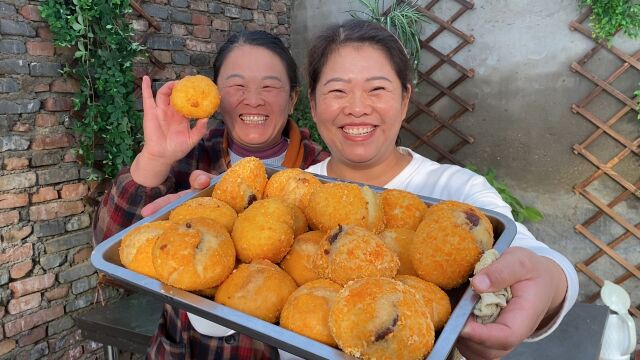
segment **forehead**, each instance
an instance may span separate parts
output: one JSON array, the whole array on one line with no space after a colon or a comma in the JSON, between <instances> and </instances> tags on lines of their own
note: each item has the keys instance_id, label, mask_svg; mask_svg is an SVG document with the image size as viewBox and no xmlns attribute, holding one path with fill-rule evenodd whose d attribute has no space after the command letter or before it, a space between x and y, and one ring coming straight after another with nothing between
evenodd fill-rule
<instances>
[{"instance_id":1,"label":"forehead","mask_svg":"<svg viewBox=\"0 0 640 360\"><path fill-rule=\"evenodd\" d=\"M399 81L393 66L386 53L376 45L366 44L348 44L342 45L333 51L327 60L319 78L324 79L334 77L367 78L373 76L387 76Z\"/></svg>"},{"instance_id":2,"label":"forehead","mask_svg":"<svg viewBox=\"0 0 640 360\"><path fill-rule=\"evenodd\" d=\"M248 78L253 77L277 76L284 81L288 81L288 79L284 63L275 53L263 47L245 44L240 44L231 49L221 66L219 79L223 81L227 75L234 74L238 74Z\"/></svg>"}]
</instances>

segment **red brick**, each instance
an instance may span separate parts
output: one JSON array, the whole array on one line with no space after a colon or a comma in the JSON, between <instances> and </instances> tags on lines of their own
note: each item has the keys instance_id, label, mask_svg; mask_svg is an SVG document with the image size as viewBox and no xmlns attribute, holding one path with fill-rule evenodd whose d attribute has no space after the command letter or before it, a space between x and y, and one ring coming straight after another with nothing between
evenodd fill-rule
<instances>
[{"instance_id":1,"label":"red brick","mask_svg":"<svg viewBox=\"0 0 640 360\"><path fill-rule=\"evenodd\" d=\"M53 38L53 36L48 26L44 25L43 26L39 26L36 31L38 37L44 40L52 40Z\"/></svg>"},{"instance_id":2,"label":"red brick","mask_svg":"<svg viewBox=\"0 0 640 360\"><path fill-rule=\"evenodd\" d=\"M38 127L50 127L58 125L58 120L56 115L50 114L37 114L35 120L35 126Z\"/></svg>"},{"instance_id":3,"label":"red brick","mask_svg":"<svg viewBox=\"0 0 640 360\"><path fill-rule=\"evenodd\" d=\"M33 206L29 208L29 217L31 221L47 220L59 218L80 213L84 210L84 205L82 201L71 201L67 202L62 202L48 203L46 204Z\"/></svg>"},{"instance_id":4,"label":"red brick","mask_svg":"<svg viewBox=\"0 0 640 360\"><path fill-rule=\"evenodd\" d=\"M272 2L272 11L274 11L277 13L285 13L287 10L286 4L282 2Z\"/></svg>"},{"instance_id":5,"label":"red brick","mask_svg":"<svg viewBox=\"0 0 640 360\"><path fill-rule=\"evenodd\" d=\"M69 292L70 285L66 284L65 284L44 293L44 297L49 301L51 301L63 298L67 296Z\"/></svg>"},{"instance_id":6,"label":"red brick","mask_svg":"<svg viewBox=\"0 0 640 360\"><path fill-rule=\"evenodd\" d=\"M55 52L54 47L52 42L44 42L28 41L26 44L27 52L29 55L38 56L53 56Z\"/></svg>"},{"instance_id":7,"label":"red brick","mask_svg":"<svg viewBox=\"0 0 640 360\"><path fill-rule=\"evenodd\" d=\"M67 163L70 162L74 162L79 161L76 151L75 151L72 149L66 152L63 158L63 162Z\"/></svg>"},{"instance_id":8,"label":"red brick","mask_svg":"<svg viewBox=\"0 0 640 360\"><path fill-rule=\"evenodd\" d=\"M78 264L90 258L92 250L91 246L86 248L82 249L75 253L73 257L73 265Z\"/></svg>"},{"instance_id":9,"label":"red brick","mask_svg":"<svg viewBox=\"0 0 640 360\"><path fill-rule=\"evenodd\" d=\"M10 270L10 275L12 279L18 279L23 277L33 268L33 264L31 260L27 260L14 265Z\"/></svg>"},{"instance_id":10,"label":"red brick","mask_svg":"<svg viewBox=\"0 0 640 360\"><path fill-rule=\"evenodd\" d=\"M13 243L21 240L25 238L31 234L32 230L32 226L25 226L17 230L13 230L3 233L3 238L5 242L9 243Z\"/></svg>"},{"instance_id":11,"label":"red brick","mask_svg":"<svg viewBox=\"0 0 640 360\"><path fill-rule=\"evenodd\" d=\"M13 127L12 130L12 131L17 132L26 132L30 131L31 128L29 124L24 123L20 122L16 122Z\"/></svg>"},{"instance_id":12,"label":"red brick","mask_svg":"<svg viewBox=\"0 0 640 360\"><path fill-rule=\"evenodd\" d=\"M190 1L190 3L189 7L194 10L204 11L208 11L208 7L206 2L204 1Z\"/></svg>"},{"instance_id":13,"label":"red brick","mask_svg":"<svg viewBox=\"0 0 640 360\"><path fill-rule=\"evenodd\" d=\"M54 200L58 198L58 194L56 190L52 187L43 187L38 189L36 193L32 195L32 199L31 199L33 203L37 203L47 201Z\"/></svg>"},{"instance_id":14,"label":"red brick","mask_svg":"<svg viewBox=\"0 0 640 360\"><path fill-rule=\"evenodd\" d=\"M64 185L60 193L61 198L67 200L75 200L80 199L86 195L88 191L86 184L80 183L70 184Z\"/></svg>"},{"instance_id":15,"label":"red brick","mask_svg":"<svg viewBox=\"0 0 640 360\"><path fill-rule=\"evenodd\" d=\"M73 136L69 133L64 133L60 134L44 135L39 135L34 138L30 147L34 150L45 150L50 149L63 148L68 147L73 145L75 140Z\"/></svg>"},{"instance_id":16,"label":"red brick","mask_svg":"<svg viewBox=\"0 0 640 360\"><path fill-rule=\"evenodd\" d=\"M50 97L45 99L43 103L43 108L45 111L56 112L63 111L67 111L71 110L73 105L72 103L72 99L68 97Z\"/></svg>"},{"instance_id":17,"label":"red brick","mask_svg":"<svg viewBox=\"0 0 640 360\"><path fill-rule=\"evenodd\" d=\"M0 209L6 209L20 207L24 206L28 204L28 193L22 193L14 194L8 193L10 194L0 194Z\"/></svg>"},{"instance_id":18,"label":"red brick","mask_svg":"<svg viewBox=\"0 0 640 360\"><path fill-rule=\"evenodd\" d=\"M70 46L72 47L55 47L56 51L55 52L56 56L58 56L72 58L77 50L78 49L74 46Z\"/></svg>"},{"instance_id":19,"label":"red brick","mask_svg":"<svg viewBox=\"0 0 640 360\"><path fill-rule=\"evenodd\" d=\"M39 83L41 84L36 84L34 87L34 92L38 93L41 92L48 92L49 90L49 84Z\"/></svg>"},{"instance_id":20,"label":"red brick","mask_svg":"<svg viewBox=\"0 0 640 360\"><path fill-rule=\"evenodd\" d=\"M33 247L31 243L26 243L26 244L7 249L2 253L0 253L0 264L9 263L19 261L26 259L31 258L33 254Z\"/></svg>"},{"instance_id":21,"label":"red brick","mask_svg":"<svg viewBox=\"0 0 640 360\"><path fill-rule=\"evenodd\" d=\"M80 358L83 354L83 345L79 345L74 347L70 347L68 350L67 357L64 359L72 360L76 360Z\"/></svg>"},{"instance_id":22,"label":"red brick","mask_svg":"<svg viewBox=\"0 0 640 360\"><path fill-rule=\"evenodd\" d=\"M40 12L37 6L33 5L26 5L21 8L19 12L26 20L37 21L41 21L42 19L40 15Z\"/></svg>"},{"instance_id":23,"label":"red brick","mask_svg":"<svg viewBox=\"0 0 640 360\"><path fill-rule=\"evenodd\" d=\"M29 331L25 332L25 335L24 335L18 339L18 346L23 347L32 344L46 337L46 325L43 325Z\"/></svg>"},{"instance_id":24,"label":"red brick","mask_svg":"<svg viewBox=\"0 0 640 360\"><path fill-rule=\"evenodd\" d=\"M194 51L205 52L212 53L216 51L216 47L214 43L208 42L199 41L190 39L188 39L187 38L185 47L189 50Z\"/></svg>"},{"instance_id":25,"label":"red brick","mask_svg":"<svg viewBox=\"0 0 640 360\"><path fill-rule=\"evenodd\" d=\"M255 23L247 23L245 26L246 30L248 31L252 31L263 30L261 26Z\"/></svg>"},{"instance_id":26,"label":"red brick","mask_svg":"<svg viewBox=\"0 0 640 360\"><path fill-rule=\"evenodd\" d=\"M8 225L17 223L19 220L19 213L16 209L12 211L4 212L0 213L0 227L6 226Z\"/></svg>"},{"instance_id":27,"label":"red brick","mask_svg":"<svg viewBox=\"0 0 640 360\"><path fill-rule=\"evenodd\" d=\"M50 288L54 283L55 279L55 274L51 273L32 277L23 280L12 282L9 285L14 297L20 297L24 295L40 291L46 289Z\"/></svg>"},{"instance_id":28,"label":"red brick","mask_svg":"<svg viewBox=\"0 0 640 360\"><path fill-rule=\"evenodd\" d=\"M8 353L13 350L16 346L16 341L12 339L5 339L7 340L0 341L0 355L3 355Z\"/></svg>"},{"instance_id":29,"label":"red brick","mask_svg":"<svg viewBox=\"0 0 640 360\"><path fill-rule=\"evenodd\" d=\"M193 31L192 33L194 37L202 38L206 38L205 39L210 37L210 28L207 26L203 26L198 25L194 26Z\"/></svg>"},{"instance_id":30,"label":"red brick","mask_svg":"<svg viewBox=\"0 0 640 360\"><path fill-rule=\"evenodd\" d=\"M7 306L7 310L9 314L15 314L23 312L27 310L35 308L39 306L41 302L41 297L40 293L35 293L18 298L12 299Z\"/></svg>"},{"instance_id":31,"label":"red brick","mask_svg":"<svg viewBox=\"0 0 640 360\"><path fill-rule=\"evenodd\" d=\"M5 332L6 336L11 337L15 335L60 317L64 315L64 305L60 305L47 309L41 310L35 313L27 315L13 321L5 323Z\"/></svg>"},{"instance_id":32,"label":"red brick","mask_svg":"<svg viewBox=\"0 0 640 360\"><path fill-rule=\"evenodd\" d=\"M275 34L281 35L285 35L289 33L288 28L282 25L279 25L275 30Z\"/></svg>"},{"instance_id":33,"label":"red brick","mask_svg":"<svg viewBox=\"0 0 640 360\"><path fill-rule=\"evenodd\" d=\"M80 84L77 80L73 79L63 78L58 78L51 83L51 88L50 88L52 92L67 93L77 93L80 89Z\"/></svg>"},{"instance_id":34,"label":"red brick","mask_svg":"<svg viewBox=\"0 0 640 360\"><path fill-rule=\"evenodd\" d=\"M216 19L214 19L212 23L212 27L218 30L222 30L227 31L229 30L229 22L224 20Z\"/></svg>"},{"instance_id":35,"label":"red brick","mask_svg":"<svg viewBox=\"0 0 640 360\"><path fill-rule=\"evenodd\" d=\"M200 14L194 13L192 15L192 23L195 25L209 25L211 22L208 16Z\"/></svg>"},{"instance_id":36,"label":"red brick","mask_svg":"<svg viewBox=\"0 0 640 360\"><path fill-rule=\"evenodd\" d=\"M28 158L18 157L10 157L12 158L8 158L4 159L4 169L9 171L14 170L24 169L28 167L29 163L29 159Z\"/></svg>"},{"instance_id":37,"label":"red brick","mask_svg":"<svg viewBox=\"0 0 640 360\"><path fill-rule=\"evenodd\" d=\"M172 67L167 66L164 70L160 71L157 71L151 76L153 80L154 79L172 80L176 79L177 76L175 72L172 68Z\"/></svg>"}]
</instances>

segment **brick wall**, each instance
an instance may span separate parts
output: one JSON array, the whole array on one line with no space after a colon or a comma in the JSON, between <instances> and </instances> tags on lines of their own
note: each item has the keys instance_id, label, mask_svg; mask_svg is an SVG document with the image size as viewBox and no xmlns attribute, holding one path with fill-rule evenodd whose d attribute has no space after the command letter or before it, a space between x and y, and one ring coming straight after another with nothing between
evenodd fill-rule
<instances>
[{"instance_id":1,"label":"brick wall","mask_svg":"<svg viewBox=\"0 0 640 360\"><path fill-rule=\"evenodd\" d=\"M0 340L0 359L23 359L54 358L85 359L102 357L101 344L82 338L72 318L95 307L97 274L89 261L91 246L90 222L93 209L83 201L92 186L84 180L88 172L76 159L73 151L75 140L69 115L72 95L79 88L77 83L61 77L59 71L71 58L73 50L53 47L51 33L39 15L37 1L15 0L0 0ZM146 45L154 56L167 67L163 70L156 69L146 58L138 61L133 69L137 77L151 72L155 89L166 82L188 74L199 73L212 76L211 66L217 49L233 31L261 29L276 33L288 44L289 39L291 0L233 0L215 1L155 0L139 4L158 24L159 30L152 29L146 19L135 12L128 17L140 39L146 38ZM101 295L110 302L121 295L115 288L102 287Z\"/></svg>"}]
</instances>

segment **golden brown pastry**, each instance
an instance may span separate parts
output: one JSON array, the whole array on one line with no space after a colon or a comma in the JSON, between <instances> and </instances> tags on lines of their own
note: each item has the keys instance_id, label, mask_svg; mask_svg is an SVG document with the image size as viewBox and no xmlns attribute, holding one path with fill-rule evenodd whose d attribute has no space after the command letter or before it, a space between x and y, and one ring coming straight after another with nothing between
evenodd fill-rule
<instances>
[{"instance_id":1,"label":"golden brown pastry","mask_svg":"<svg viewBox=\"0 0 640 360\"><path fill-rule=\"evenodd\" d=\"M245 157L236 163L226 171L215 186L212 195L215 198L223 201L228 204L239 214L255 201L262 199L267 180L266 170L262 162L258 159L254 157Z\"/></svg>"},{"instance_id":2,"label":"golden brown pastry","mask_svg":"<svg viewBox=\"0 0 640 360\"><path fill-rule=\"evenodd\" d=\"M294 212L292 206L278 198L273 198L256 201L238 216L232 232L233 241L235 245L238 258L245 263L258 259L266 259L276 263L280 262L290 249L294 240Z\"/></svg>"},{"instance_id":3,"label":"golden brown pastry","mask_svg":"<svg viewBox=\"0 0 640 360\"><path fill-rule=\"evenodd\" d=\"M306 217L303 212L300 208L294 205L289 205L292 209L293 213L294 229L294 233L296 237L308 231L308 223Z\"/></svg>"},{"instance_id":4,"label":"golden brown pastry","mask_svg":"<svg viewBox=\"0 0 640 360\"><path fill-rule=\"evenodd\" d=\"M350 281L361 278L377 276L393 278L396 274L400 264L397 256L388 248L384 244L377 235L361 227L350 225L340 225L329 232L323 241L322 251L317 253L314 259L314 267L321 277L329 279L339 284L344 285Z\"/></svg>"},{"instance_id":5,"label":"golden brown pastry","mask_svg":"<svg viewBox=\"0 0 640 360\"><path fill-rule=\"evenodd\" d=\"M337 346L335 341L329 330L329 312L335 298L342 287L334 282L324 279L319 279L307 283L293 292L287 301L282 311L280 319L280 326L321 342L330 346Z\"/></svg>"},{"instance_id":6,"label":"golden brown pastry","mask_svg":"<svg viewBox=\"0 0 640 360\"><path fill-rule=\"evenodd\" d=\"M169 220L176 222L187 220L196 217L206 217L218 222L224 226L228 232L231 232L238 214L229 205L222 201L211 197L198 197L189 200L180 205L170 212Z\"/></svg>"},{"instance_id":7,"label":"golden brown pastry","mask_svg":"<svg viewBox=\"0 0 640 360\"><path fill-rule=\"evenodd\" d=\"M235 250L230 236L224 226L215 221L208 218L194 218L186 221L171 225L156 241L153 251L153 264L159 279L165 283L186 290L200 290L214 287L221 283L233 270L235 263Z\"/></svg>"},{"instance_id":8,"label":"golden brown pastry","mask_svg":"<svg viewBox=\"0 0 640 360\"><path fill-rule=\"evenodd\" d=\"M322 243L326 234L320 231L310 231L299 236L295 239L292 247L280 264L280 267L288 273L296 282L300 286L310 281L319 279L319 275L314 268L313 260L317 252L321 251Z\"/></svg>"},{"instance_id":9,"label":"golden brown pastry","mask_svg":"<svg viewBox=\"0 0 640 360\"><path fill-rule=\"evenodd\" d=\"M426 210L427 206L419 197L409 192L403 190L387 189L382 192L380 196L384 215L386 229L393 228L403 228L412 230L416 230L423 217Z\"/></svg>"},{"instance_id":10,"label":"golden brown pastry","mask_svg":"<svg viewBox=\"0 0 640 360\"><path fill-rule=\"evenodd\" d=\"M176 111L187 118L196 119L207 118L214 114L220 103L220 95L217 87L212 80L205 76L201 75L195 75L191 76L186 76L175 84L170 97L170 103Z\"/></svg>"},{"instance_id":11,"label":"golden brown pastry","mask_svg":"<svg viewBox=\"0 0 640 360\"><path fill-rule=\"evenodd\" d=\"M405 285L392 279L371 277L356 280L348 284L339 293L330 311L329 322L331 333L341 349L347 353L362 359L416 360L426 358L434 344L434 328L423 302L415 292Z\"/></svg>"},{"instance_id":12,"label":"golden brown pastry","mask_svg":"<svg viewBox=\"0 0 640 360\"><path fill-rule=\"evenodd\" d=\"M310 225L313 230L329 231L340 225L356 225L377 233L381 232L384 228L384 219L382 205L377 194L366 186L361 188L357 185L348 183L326 183L321 185L311 194L308 206L304 210Z\"/></svg>"},{"instance_id":13,"label":"golden brown pastry","mask_svg":"<svg viewBox=\"0 0 640 360\"><path fill-rule=\"evenodd\" d=\"M289 296L295 291L297 287L294 280L285 272L277 266L266 260L257 260L249 264L242 264L219 286L215 296L215 301L222 304L269 322L274 323L279 319L280 313Z\"/></svg>"},{"instance_id":14,"label":"golden brown pastry","mask_svg":"<svg viewBox=\"0 0 640 360\"><path fill-rule=\"evenodd\" d=\"M411 261L411 244L415 235L415 231L403 228L395 228L391 229L387 229L378 235L384 244L398 256L400 262L400 266L398 270L398 275L416 275L416 272Z\"/></svg>"},{"instance_id":15,"label":"golden brown pastry","mask_svg":"<svg viewBox=\"0 0 640 360\"><path fill-rule=\"evenodd\" d=\"M321 183L314 175L297 168L292 168L275 172L268 181L265 190L265 198L272 198L279 197L292 204L297 206L302 209L306 209L311 194Z\"/></svg>"},{"instance_id":16,"label":"golden brown pastry","mask_svg":"<svg viewBox=\"0 0 640 360\"><path fill-rule=\"evenodd\" d=\"M444 289L450 289L458 286L465 282L482 254L483 247L489 244L488 237L492 237L492 228L485 225L483 221L484 215L469 205L447 201L435 205L427 209L424 219L418 227L411 248L412 263L419 277ZM480 238L475 234L481 234Z\"/></svg>"},{"instance_id":17,"label":"golden brown pastry","mask_svg":"<svg viewBox=\"0 0 640 360\"><path fill-rule=\"evenodd\" d=\"M152 251L156 241L161 234L172 224L168 221L157 221L141 225L128 232L122 239L119 249L120 260L125 267L134 271L153 278L158 278L153 264L152 257Z\"/></svg>"},{"instance_id":18,"label":"golden brown pastry","mask_svg":"<svg viewBox=\"0 0 640 360\"><path fill-rule=\"evenodd\" d=\"M434 325L434 329L438 331L442 329L449 318L451 314L451 305L450 300L447 294L435 284L426 281L414 276L404 275L398 275L395 279L408 286L421 296L426 306L429 311L430 317Z\"/></svg>"}]
</instances>

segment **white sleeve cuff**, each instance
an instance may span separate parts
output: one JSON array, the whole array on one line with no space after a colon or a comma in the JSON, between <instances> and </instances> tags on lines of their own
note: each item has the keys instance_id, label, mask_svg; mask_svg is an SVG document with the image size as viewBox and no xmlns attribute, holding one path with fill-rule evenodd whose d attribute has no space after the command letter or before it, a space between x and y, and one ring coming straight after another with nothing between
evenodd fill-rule
<instances>
[{"instance_id":1,"label":"white sleeve cuff","mask_svg":"<svg viewBox=\"0 0 640 360\"><path fill-rule=\"evenodd\" d=\"M568 260L568 259L559 253L547 247L539 246L534 247L526 247L538 255L546 257L554 261L561 267L565 274L567 282L567 289L562 307L554 319L545 327L537 330L526 339L523 341L528 342L534 342L544 338L553 332L559 325L564 317L569 311L575 303L578 295L578 278L577 273L573 265Z\"/></svg>"}]
</instances>

